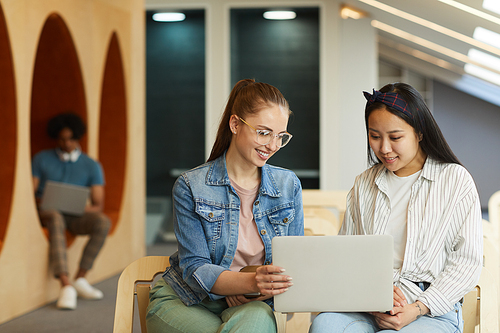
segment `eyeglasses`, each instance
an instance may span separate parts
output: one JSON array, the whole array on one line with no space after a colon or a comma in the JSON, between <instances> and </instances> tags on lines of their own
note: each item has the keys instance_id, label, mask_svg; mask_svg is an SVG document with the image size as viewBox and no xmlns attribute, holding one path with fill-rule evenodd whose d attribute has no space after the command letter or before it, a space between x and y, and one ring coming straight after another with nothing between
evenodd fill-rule
<instances>
[{"instance_id":1,"label":"eyeglasses","mask_svg":"<svg viewBox=\"0 0 500 333\"><path fill-rule=\"evenodd\" d=\"M251 128L256 131L256 142L261 145L266 145L270 143L274 138L278 138L276 145L281 148L288 144L293 137L290 133L286 132L281 133L277 134L274 134L273 131L256 129L240 117L236 116L236 118L240 120Z\"/></svg>"}]
</instances>

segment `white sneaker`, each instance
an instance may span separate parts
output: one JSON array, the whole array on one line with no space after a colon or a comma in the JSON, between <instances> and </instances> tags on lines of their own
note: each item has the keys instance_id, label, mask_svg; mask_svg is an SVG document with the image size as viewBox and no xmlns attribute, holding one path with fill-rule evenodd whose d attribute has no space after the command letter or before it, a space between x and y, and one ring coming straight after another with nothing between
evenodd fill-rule
<instances>
[{"instance_id":1,"label":"white sneaker","mask_svg":"<svg viewBox=\"0 0 500 333\"><path fill-rule=\"evenodd\" d=\"M99 290L90 285L87 280L83 277L81 277L76 280L73 284L73 285L77 292L80 297L87 299L92 299L96 300L104 298L103 297L103 293Z\"/></svg>"},{"instance_id":2,"label":"white sneaker","mask_svg":"<svg viewBox=\"0 0 500 333\"><path fill-rule=\"evenodd\" d=\"M73 310L76 308L77 302L77 293L76 289L72 286L71 285L67 285L62 288L61 289L59 297L57 303L57 308L62 309Z\"/></svg>"}]
</instances>

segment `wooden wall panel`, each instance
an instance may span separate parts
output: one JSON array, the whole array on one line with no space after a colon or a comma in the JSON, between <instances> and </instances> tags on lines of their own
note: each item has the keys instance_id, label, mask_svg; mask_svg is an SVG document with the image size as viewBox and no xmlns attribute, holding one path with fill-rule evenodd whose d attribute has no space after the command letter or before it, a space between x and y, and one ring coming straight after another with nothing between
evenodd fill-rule
<instances>
[{"instance_id":1,"label":"wooden wall panel","mask_svg":"<svg viewBox=\"0 0 500 333\"><path fill-rule=\"evenodd\" d=\"M119 171L116 178L111 175L108 199L116 213L114 231L108 238L88 276L90 282L95 283L119 273L129 263L145 254L144 224L145 216L145 171L144 34L144 0L0 0L5 20L0 20L0 105L10 112L0 112L2 135L0 143L5 148L4 139L9 144L2 152L8 159L2 158L2 168L7 169L10 177L4 177L0 168L0 178L12 180L11 190L0 193L11 200L8 218L0 206L0 228L4 219L8 223L0 255L0 324L55 300L61 287L48 268L48 241L42 230L37 214L31 177L31 157L33 153L49 146L45 133L46 120L56 113L71 109L86 119L88 129L83 148L91 157L105 161L111 157L119 160ZM75 275L86 237L77 237L68 250L69 273ZM109 130L113 117L117 117L118 130L113 137L119 149L115 152L110 149L111 142ZM8 40L10 44L12 64L5 69ZM113 174L113 169L107 165L107 174ZM115 90L108 87L113 84L118 84Z\"/></svg>"},{"instance_id":2,"label":"wooden wall panel","mask_svg":"<svg viewBox=\"0 0 500 333\"><path fill-rule=\"evenodd\" d=\"M61 16L56 13L51 13L47 19L43 27L38 44L33 75L33 80L31 100L31 156L42 150L56 147L56 141L48 137L46 130L48 121L57 114L71 112L79 115L86 124L87 114L86 101L82 74L80 64L73 40L66 24ZM87 134L79 140L83 151L87 153Z\"/></svg>"},{"instance_id":3,"label":"wooden wall panel","mask_svg":"<svg viewBox=\"0 0 500 333\"><path fill-rule=\"evenodd\" d=\"M4 14L0 4L0 147L2 147L0 169L0 252L2 248L7 228L10 215L14 182L17 141L16 101L14 71L9 36Z\"/></svg>"},{"instance_id":4,"label":"wooden wall panel","mask_svg":"<svg viewBox=\"0 0 500 333\"><path fill-rule=\"evenodd\" d=\"M106 198L104 211L110 218L112 222L110 233L113 233L118 222L122 201L125 178L125 173L127 142L127 128L125 80L123 70L123 65L120 47L116 32L113 32L110 41L106 60L102 86L99 134L99 159L103 167L106 179Z\"/></svg>"}]
</instances>

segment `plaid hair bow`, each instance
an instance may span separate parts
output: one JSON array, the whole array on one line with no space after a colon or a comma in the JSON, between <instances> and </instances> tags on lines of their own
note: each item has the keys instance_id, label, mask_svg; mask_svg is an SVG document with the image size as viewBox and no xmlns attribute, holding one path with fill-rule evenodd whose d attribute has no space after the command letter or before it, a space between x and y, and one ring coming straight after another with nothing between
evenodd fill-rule
<instances>
[{"instance_id":1,"label":"plaid hair bow","mask_svg":"<svg viewBox=\"0 0 500 333\"><path fill-rule=\"evenodd\" d=\"M389 92L387 93L382 93L374 89L373 90L373 95L365 91L363 93L367 101L365 109L371 105L376 102L380 102L399 111L403 112L403 113L412 118L413 117L408 106L407 102L403 99L396 93Z\"/></svg>"}]
</instances>

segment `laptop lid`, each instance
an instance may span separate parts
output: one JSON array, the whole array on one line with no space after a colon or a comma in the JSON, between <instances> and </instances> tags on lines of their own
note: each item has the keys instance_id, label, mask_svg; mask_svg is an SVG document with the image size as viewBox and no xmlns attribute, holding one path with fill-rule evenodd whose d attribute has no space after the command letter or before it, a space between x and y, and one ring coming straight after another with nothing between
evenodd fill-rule
<instances>
[{"instance_id":1,"label":"laptop lid","mask_svg":"<svg viewBox=\"0 0 500 333\"><path fill-rule=\"evenodd\" d=\"M79 216L83 215L88 197L91 190L87 187L57 182L48 180L46 181L40 207L43 210L55 209L65 214Z\"/></svg>"},{"instance_id":2,"label":"laptop lid","mask_svg":"<svg viewBox=\"0 0 500 333\"><path fill-rule=\"evenodd\" d=\"M273 264L285 268L285 274L291 276L293 284L285 293L274 296L274 302L275 310L281 312L360 312L377 311L384 312L393 309L393 238L389 235L358 235L356 236L296 236L274 237L272 241L272 250Z\"/></svg>"}]
</instances>

